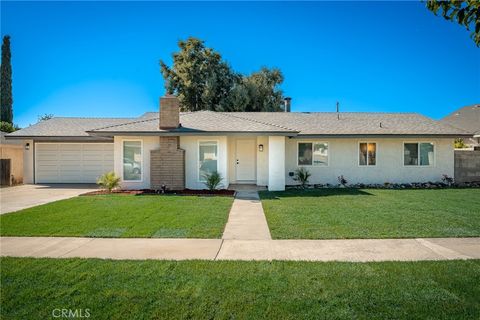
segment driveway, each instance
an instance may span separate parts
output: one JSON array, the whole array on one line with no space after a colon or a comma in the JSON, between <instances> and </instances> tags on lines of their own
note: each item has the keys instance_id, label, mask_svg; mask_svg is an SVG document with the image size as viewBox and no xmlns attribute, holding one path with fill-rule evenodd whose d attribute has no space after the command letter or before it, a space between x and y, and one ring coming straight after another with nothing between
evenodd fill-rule
<instances>
[{"instance_id":1,"label":"driveway","mask_svg":"<svg viewBox=\"0 0 480 320\"><path fill-rule=\"evenodd\" d=\"M2 214L27 208L51 202L74 197L87 192L93 191L98 189L98 186L91 184L39 184L35 185L25 185L3 188L0 189L0 214Z\"/></svg>"}]
</instances>

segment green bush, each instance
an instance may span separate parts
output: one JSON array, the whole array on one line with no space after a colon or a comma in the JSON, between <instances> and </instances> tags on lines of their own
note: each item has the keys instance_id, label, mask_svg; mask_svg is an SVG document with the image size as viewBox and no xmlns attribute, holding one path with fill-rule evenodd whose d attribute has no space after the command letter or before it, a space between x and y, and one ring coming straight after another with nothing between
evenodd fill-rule
<instances>
[{"instance_id":1,"label":"green bush","mask_svg":"<svg viewBox=\"0 0 480 320\"><path fill-rule=\"evenodd\" d=\"M5 121L1 121L0 124L0 131L8 133L15 132L13 131L19 130L19 127L10 123Z\"/></svg>"},{"instance_id":2,"label":"green bush","mask_svg":"<svg viewBox=\"0 0 480 320\"><path fill-rule=\"evenodd\" d=\"M461 138L457 138L456 140L455 138L454 144L454 148L459 149L463 148L467 148L468 147Z\"/></svg>"},{"instance_id":3,"label":"green bush","mask_svg":"<svg viewBox=\"0 0 480 320\"><path fill-rule=\"evenodd\" d=\"M306 169L302 167L302 168L297 169L293 178L293 180L299 182L302 188L305 188L309 182L309 178L311 175L311 173Z\"/></svg>"},{"instance_id":4,"label":"green bush","mask_svg":"<svg viewBox=\"0 0 480 320\"><path fill-rule=\"evenodd\" d=\"M118 188L120 184L120 177L116 176L116 175L113 171L104 174L98 178L97 183L101 188L108 191L109 193L114 189Z\"/></svg>"},{"instance_id":5,"label":"green bush","mask_svg":"<svg viewBox=\"0 0 480 320\"><path fill-rule=\"evenodd\" d=\"M205 179L205 184L210 191L215 191L213 190L217 189L221 182L222 178L221 174L216 171L215 171L210 174L206 174L203 176Z\"/></svg>"}]
</instances>

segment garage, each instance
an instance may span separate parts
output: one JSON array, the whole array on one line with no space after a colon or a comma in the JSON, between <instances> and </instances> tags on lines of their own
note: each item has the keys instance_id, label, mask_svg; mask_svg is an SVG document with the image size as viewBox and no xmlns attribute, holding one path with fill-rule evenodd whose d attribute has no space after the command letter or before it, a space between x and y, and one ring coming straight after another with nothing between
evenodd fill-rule
<instances>
[{"instance_id":1,"label":"garage","mask_svg":"<svg viewBox=\"0 0 480 320\"><path fill-rule=\"evenodd\" d=\"M98 177L106 172L113 171L114 166L113 155L113 143L90 143L35 143L35 183L95 183Z\"/></svg>"}]
</instances>

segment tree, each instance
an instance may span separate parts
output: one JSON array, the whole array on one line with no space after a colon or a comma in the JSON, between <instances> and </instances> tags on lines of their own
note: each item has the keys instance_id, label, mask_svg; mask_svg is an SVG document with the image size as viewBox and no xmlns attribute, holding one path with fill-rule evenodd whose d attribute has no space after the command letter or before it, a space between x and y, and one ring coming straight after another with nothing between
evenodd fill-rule
<instances>
[{"instance_id":1,"label":"tree","mask_svg":"<svg viewBox=\"0 0 480 320\"><path fill-rule=\"evenodd\" d=\"M471 37L477 46L480 47L480 1L476 0L457 1L455 0L446 1L432 0L427 0L426 7L436 15L441 14L446 20L455 21L461 25L463 25L469 32L471 29Z\"/></svg>"},{"instance_id":2,"label":"tree","mask_svg":"<svg viewBox=\"0 0 480 320\"><path fill-rule=\"evenodd\" d=\"M19 128L17 125L13 125L12 123L4 121L0 121L0 131L4 132L9 133L19 130Z\"/></svg>"},{"instance_id":3,"label":"tree","mask_svg":"<svg viewBox=\"0 0 480 320\"><path fill-rule=\"evenodd\" d=\"M12 72L11 61L10 40L10 36L7 35L3 37L3 41L1 49L1 55L0 78L0 99L1 111L0 115L1 121L4 121L13 124L13 112L12 107L13 103L12 92Z\"/></svg>"},{"instance_id":4,"label":"tree","mask_svg":"<svg viewBox=\"0 0 480 320\"><path fill-rule=\"evenodd\" d=\"M283 111L281 107L283 99L283 94L279 87L283 80L283 75L279 69L270 69L263 67L260 71L255 72L248 76L244 76L233 88L227 100L227 102L231 109L230 111Z\"/></svg>"},{"instance_id":5,"label":"tree","mask_svg":"<svg viewBox=\"0 0 480 320\"><path fill-rule=\"evenodd\" d=\"M183 111L211 110L218 111L280 111L282 103L282 92L279 87L283 81L283 76L280 70L264 68L247 76L237 73L224 61L219 53L212 49L205 46L204 41L191 37L184 41L178 41L180 51L173 54L173 63L172 67L167 66L165 62L160 61L161 71L165 81L165 87L168 93L178 95Z\"/></svg>"},{"instance_id":6,"label":"tree","mask_svg":"<svg viewBox=\"0 0 480 320\"><path fill-rule=\"evenodd\" d=\"M39 115L38 118L38 122L45 121L53 118L54 116L53 114L49 114L45 113L44 115Z\"/></svg>"},{"instance_id":7,"label":"tree","mask_svg":"<svg viewBox=\"0 0 480 320\"><path fill-rule=\"evenodd\" d=\"M178 96L183 110L187 111L208 110L222 110L223 101L228 95L237 77L226 62L223 61L221 55L217 52L210 48L205 47L204 42L195 38L191 37L184 41L179 41L178 44L180 51L173 54L173 65L170 69L163 61L160 60L161 72L165 80L165 85L167 92Z\"/></svg>"}]
</instances>

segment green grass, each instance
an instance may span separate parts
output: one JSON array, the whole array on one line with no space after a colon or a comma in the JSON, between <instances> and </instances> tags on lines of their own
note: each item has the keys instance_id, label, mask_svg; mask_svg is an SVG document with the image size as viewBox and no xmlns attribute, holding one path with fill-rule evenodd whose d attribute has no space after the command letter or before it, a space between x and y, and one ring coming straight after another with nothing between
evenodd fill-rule
<instances>
[{"instance_id":1,"label":"green grass","mask_svg":"<svg viewBox=\"0 0 480 320\"><path fill-rule=\"evenodd\" d=\"M186 261L182 262L160 261L116 261L89 259L56 259L2 258L1 262L2 304L1 316L5 319L50 319L53 308L88 309L92 319L317 319L480 319L480 261L395 262L373 263L258 262Z\"/></svg>"},{"instance_id":2,"label":"green grass","mask_svg":"<svg viewBox=\"0 0 480 320\"><path fill-rule=\"evenodd\" d=\"M229 197L164 196L106 195L97 196L82 196L43 205L0 216L1 236L74 236L97 237L123 237L198 238L220 238L224 229L233 198Z\"/></svg>"},{"instance_id":3,"label":"green grass","mask_svg":"<svg viewBox=\"0 0 480 320\"><path fill-rule=\"evenodd\" d=\"M480 236L480 189L389 190L369 189L312 189L303 191L299 190L290 190L283 192L260 192L262 202L272 237L278 239L324 239L347 238L401 238L424 237L469 237Z\"/></svg>"}]
</instances>

